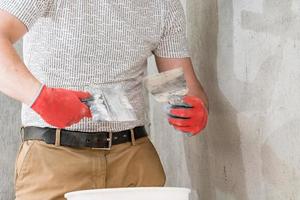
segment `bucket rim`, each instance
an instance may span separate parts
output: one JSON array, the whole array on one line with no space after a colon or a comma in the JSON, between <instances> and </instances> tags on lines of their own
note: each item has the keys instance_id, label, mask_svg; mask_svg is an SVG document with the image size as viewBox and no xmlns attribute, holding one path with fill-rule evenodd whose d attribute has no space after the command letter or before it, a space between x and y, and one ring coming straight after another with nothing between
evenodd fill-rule
<instances>
[{"instance_id":1,"label":"bucket rim","mask_svg":"<svg viewBox=\"0 0 300 200\"><path fill-rule=\"evenodd\" d=\"M111 188L93 189L87 190L75 191L69 192L64 195L66 199L67 198L70 198L74 196L74 195L90 193L88 194L92 193L90 192L95 193L100 191L103 192L109 192L113 191L118 190L118 192L130 191L133 190L137 191L150 190L148 189L153 190L170 191L176 191L187 192L188 194L191 193L191 189L190 188L180 187L131 187L125 188L127 187L123 187L119 188Z\"/></svg>"}]
</instances>

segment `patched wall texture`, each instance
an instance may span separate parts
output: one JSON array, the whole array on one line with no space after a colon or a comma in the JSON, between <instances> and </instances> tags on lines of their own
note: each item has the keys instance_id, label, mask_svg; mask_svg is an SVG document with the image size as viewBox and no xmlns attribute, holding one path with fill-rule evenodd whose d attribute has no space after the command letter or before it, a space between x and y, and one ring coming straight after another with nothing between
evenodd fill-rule
<instances>
[{"instance_id":1,"label":"patched wall texture","mask_svg":"<svg viewBox=\"0 0 300 200\"><path fill-rule=\"evenodd\" d=\"M155 143L159 150L169 178L168 185L192 187L193 191L192 200L295 200L300 199L300 132L300 105L299 101L300 95L299 89L300 81L300 3L296 0L213 0L209 1L201 0L187 0L184 4L187 12L189 41L192 51L192 57L195 69L207 91L210 99L210 120L207 128L203 135L192 138L185 138L170 128L161 111L159 105L152 101L152 131Z\"/></svg>"}]
</instances>

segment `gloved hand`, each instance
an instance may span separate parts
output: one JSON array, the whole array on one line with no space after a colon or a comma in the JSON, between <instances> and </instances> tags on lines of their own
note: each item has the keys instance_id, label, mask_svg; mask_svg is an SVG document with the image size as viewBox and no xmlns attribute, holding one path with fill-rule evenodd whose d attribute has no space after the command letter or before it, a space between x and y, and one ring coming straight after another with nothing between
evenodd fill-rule
<instances>
[{"instance_id":1,"label":"gloved hand","mask_svg":"<svg viewBox=\"0 0 300 200\"><path fill-rule=\"evenodd\" d=\"M188 106L172 106L169 112L169 118L168 120L170 124L174 126L177 130L194 135L195 135L201 132L206 126L208 119L208 112L203 102L200 98L193 96L186 96L183 98L183 102Z\"/></svg>"},{"instance_id":2,"label":"gloved hand","mask_svg":"<svg viewBox=\"0 0 300 200\"><path fill-rule=\"evenodd\" d=\"M71 125L79 122L82 118L87 117L92 117L89 108L83 103L79 100L88 98L92 95L86 92L76 91L58 88L49 88L44 85L39 95L32 105L31 108L37 113L49 124L55 127L60 128L64 128Z\"/></svg>"}]
</instances>

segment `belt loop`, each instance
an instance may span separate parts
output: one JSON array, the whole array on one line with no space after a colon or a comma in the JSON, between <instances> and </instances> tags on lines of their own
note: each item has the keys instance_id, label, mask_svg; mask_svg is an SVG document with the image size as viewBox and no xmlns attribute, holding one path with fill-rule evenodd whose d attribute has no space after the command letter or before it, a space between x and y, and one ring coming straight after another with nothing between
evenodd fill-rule
<instances>
[{"instance_id":1,"label":"belt loop","mask_svg":"<svg viewBox=\"0 0 300 200\"><path fill-rule=\"evenodd\" d=\"M60 146L61 138L61 129L57 128L56 130L55 145L56 146Z\"/></svg>"},{"instance_id":2,"label":"belt loop","mask_svg":"<svg viewBox=\"0 0 300 200\"><path fill-rule=\"evenodd\" d=\"M24 142L24 128L26 127L22 126L21 125L20 133L19 131L20 135L21 141Z\"/></svg>"},{"instance_id":3,"label":"belt loop","mask_svg":"<svg viewBox=\"0 0 300 200\"><path fill-rule=\"evenodd\" d=\"M131 133L131 142L134 147L136 144L135 136L134 131L134 129L130 129Z\"/></svg>"}]
</instances>

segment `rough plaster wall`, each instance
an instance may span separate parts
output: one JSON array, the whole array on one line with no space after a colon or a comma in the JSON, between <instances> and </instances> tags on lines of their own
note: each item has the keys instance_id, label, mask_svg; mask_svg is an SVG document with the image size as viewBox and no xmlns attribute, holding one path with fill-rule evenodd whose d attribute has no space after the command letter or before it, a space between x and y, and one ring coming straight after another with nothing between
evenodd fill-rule
<instances>
[{"instance_id":1,"label":"rough plaster wall","mask_svg":"<svg viewBox=\"0 0 300 200\"><path fill-rule=\"evenodd\" d=\"M192 59L198 76L207 90L210 100L210 122L204 135L193 138L184 138L169 127L161 112L161 106L151 100L151 113L153 138L163 160L168 177L168 185L175 186L187 186L193 189L192 200L296 200L300 199L300 150L299 146L300 138L299 112L300 108L299 100L300 70L300 47L300 3L296 0L213 0L209 1L201 0L187 0L184 4L187 10L189 42L192 50Z\"/></svg>"},{"instance_id":2,"label":"rough plaster wall","mask_svg":"<svg viewBox=\"0 0 300 200\"><path fill-rule=\"evenodd\" d=\"M13 183L14 179L13 180L14 174L14 167L15 159L20 141L19 133L20 121L20 109L21 105L17 102L5 96L0 93L0 137L0 200L10 200L14 199ZM15 46L21 55L21 42Z\"/></svg>"},{"instance_id":3,"label":"rough plaster wall","mask_svg":"<svg viewBox=\"0 0 300 200\"><path fill-rule=\"evenodd\" d=\"M218 86L228 105L224 107L225 111L215 110L209 132L211 132L214 138L218 136L217 128L212 126L218 122L222 131L224 130L223 120L228 117L228 112L231 116L231 123L235 128L229 132L236 132L239 137L232 138L231 142L239 149L239 154L232 154L227 160L239 157L238 167L231 167L232 163L224 161L218 162L211 162L211 174L222 174L217 172L225 165L231 182L226 184L219 183L215 176L215 193L221 197L225 195L229 199L286 199L293 200L300 199L300 151L299 144L300 138L299 131L300 127L299 122L299 91L298 87L300 83L299 52L299 27L299 1L293 0L282 1L278 0L258 0L254 1L244 0L237 1L219 0L219 28L217 68ZM209 151L214 153L212 158L217 158L219 148L212 139L209 143ZM224 136L226 137L229 131L225 131ZM221 184L219 188L216 183Z\"/></svg>"}]
</instances>

